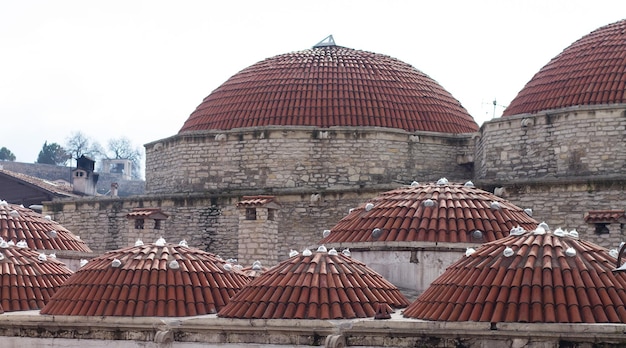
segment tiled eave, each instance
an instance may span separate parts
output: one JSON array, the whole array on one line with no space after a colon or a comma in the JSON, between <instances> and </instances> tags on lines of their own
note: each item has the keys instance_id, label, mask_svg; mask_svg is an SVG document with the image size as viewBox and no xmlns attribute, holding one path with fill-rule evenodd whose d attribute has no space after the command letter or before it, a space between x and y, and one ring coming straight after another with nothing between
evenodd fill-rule
<instances>
[{"instance_id":1,"label":"tiled eave","mask_svg":"<svg viewBox=\"0 0 626 348\"><path fill-rule=\"evenodd\" d=\"M595 223L626 223L626 218L624 210L594 210L586 213L584 217L585 222L592 224Z\"/></svg>"},{"instance_id":2,"label":"tiled eave","mask_svg":"<svg viewBox=\"0 0 626 348\"><path fill-rule=\"evenodd\" d=\"M80 317L39 315L37 311L25 311L0 315L0 334L4 342L17 342L25 337L57 340L66 339L82 340L85 345L91 340L115 340L117 346L124 346L125 341L129 343L128 347L139 342L183 342L199 344L222 344L232 346L243 344L298 346L324 345L327 337L341 337L347 341L347 346L387 346L390 342L388 337L394 337L393 345L414 346L425 338L482 340L496 346L512 339L530 339L558 345L561 340L580 343L615 344L624 341L624 324L537 324L457 322L434 322L402 318L400 313L395 312L389 320L362 319L340 320L227 319L211 315L181 318L139 317Z\"/></svg>"},{"instance_id":3,"label":"tiled eave","mask_svg":"<svg viewBox=\"0 0 626 348\"><path fill-rule=\"evenodd\" d=\"M347 248L351 251L411 251L415 250L430 251L451 251L464 252L469 247L477 248L482 244L476 243L463 243L441 242L418 242L396 241L387 241L385 242L352 242L330 243L324 245L328 248L334 248L338 250L342 250Z\"/></svg>"}]
</instances>

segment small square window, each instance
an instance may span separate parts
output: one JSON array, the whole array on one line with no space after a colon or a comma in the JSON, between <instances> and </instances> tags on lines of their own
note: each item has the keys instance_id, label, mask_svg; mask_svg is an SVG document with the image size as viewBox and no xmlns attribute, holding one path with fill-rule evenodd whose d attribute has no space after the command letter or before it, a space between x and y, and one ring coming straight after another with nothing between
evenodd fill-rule
<instances>
[{"instance_id":1,"label":"small square window","mask_svg":"<svg viewBox=\"0 0 626 348\"><path fill-rule=\"evenodd\" d=\"M246 208L246 220L255 220L257 219L256 214L256 208Z\"/></svg>"},{"instance_id":2,"label":"small square window","mask_svg":"<svg viewBox=\"0 0 626 348\"><path fill-rule=\"evenodd\" d=\"M275 219L275 210L273 209L268 209L268 220L270 221L274 221Z\"/></svg>"},{"instance_id":3,"label":"small square window","mask_svg":"<svg viewBox=\"0 0 626 348\"><path fill-rule=\"evenodd\" d=\"M156 230L160 230L161 228L161 220L155 220L154 223L154 229Z\"/></svg>"},{"instance_id":4,"label":"small square window","mask_svg":"<svg viewBox=\"0 0 626 348\"><path fill-rule=\"evenodd\" d=\"M596 223L595 226L595 233L600 235L605 234L609 234L609 230L608 225L607 223Z\"/></svg>"},{"instance_id":5,"label":"small square window","mask_svg":"<svg viewBox=\"0 0 626 348\"><path fill-rule=\"evenodd\" d=\"M144 219L136 219L135 222L135 229L144 229Z\"/></svg>"}]
</instances>

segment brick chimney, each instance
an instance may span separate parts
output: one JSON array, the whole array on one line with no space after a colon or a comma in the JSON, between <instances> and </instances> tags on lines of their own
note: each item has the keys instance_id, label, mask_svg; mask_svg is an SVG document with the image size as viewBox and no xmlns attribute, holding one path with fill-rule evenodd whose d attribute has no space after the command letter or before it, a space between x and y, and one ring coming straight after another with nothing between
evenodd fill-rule
<instances>
[{"instance_id":1,"label":"brick chimney","mask_svg":"<svg viewBox=\"0 0 626 348\"><path fill-rule=\"evenodd\" d=\"M129 229L126 239L121 241L122 243L119 247L133 246L138 239L140 239L146 243L152 243L164 235L164 222L169 216L161 211L159 208L135 208L132 212L128 213L127 217L129 221Z\"/></svg>"},{"instance_id":2,"label":"brick chimney","mask_svg":"<svg viewBox=\"0 0 626 348\"><path fill-rule=\"evenodd\" d=\"M272 266L278 263L278 252L277 248L278 238L278 213L281 206L275 200L275 196L244 196L241 201L237 203L239 214L238 247L238 263L245 267L251 265L254 261L259 260L264 265Z\"/></svg>"}]
</instances>

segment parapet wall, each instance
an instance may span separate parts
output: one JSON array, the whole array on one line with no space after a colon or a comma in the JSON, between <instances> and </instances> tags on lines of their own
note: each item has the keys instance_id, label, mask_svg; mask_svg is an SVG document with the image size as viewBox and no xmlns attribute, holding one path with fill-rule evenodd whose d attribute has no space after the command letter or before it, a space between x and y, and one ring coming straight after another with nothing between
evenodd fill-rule
<instances>
[{"instance_id":1,"label":"parapet wall","mask_svg":"<svg viewBox=\"0 0 626 348\"><path fill-rule=\"evenodd\" d=\"M485 123L482 127L476 149L475 164L475 180L497 180L501 181L525 179L566 178L586 176L596 176L619 175L623 172L626 162L626 108L621 105L601 107L575 107L529 115L523 115L504 117Z\"/></svg>"},{"instance_id":2,"label":"parapet wall","mask_svg":"<svg viewBox=\"0 0 626 348\"><path fill-rule=\"evenodd\" d=\"M238 258L238 234L239 216L243 211L235 206L242 196L259 193L249 192L234 194L182 194L139 196L128 198L96 197L63 201L45 202L43 214L48 215L84 240L96 254L132 245L139 234L134 229L134 223L125 216L135 208L159 208L170 217L163 221L161 230L155 231L154 240L143 240L151 243L162 236L168 241L175 242L185 239L190 246L217 254L225 258ZM320 193L303 190L296 192L273 192L281 208L277 214L278 242L265 246L261 245L256 249L277 249L278 260L287 259L290 248L301 251L304 247L317 248L324 229L329 229L348 213L349 209L355 207L381 192L397 187L397 185L373 190L353 190L331 191Z\"/></svg>"},{"instance_id":3,"label":"parapet wall","mask_svg":"<svg viewBox=\"0 0 626 348\"><path fill-rule=\"evenodd\" d=\"M505 198L514 204L523 208L532 208L534 217L537 221L545 221L552 228L560 228L569 230L576 229L582 238L607 248L617 248L622 241L626 241L626 230L623 225L616 223L608 225L609 233L603 234L596 233L594 224L589 224L584 221L584 215L591 210L621 210L626 208L626 177L619 179L588 178L584 180L573 181L563 180L551 180L532 182L512 182L502 185L505 189Z\"/></svg>"},{"instance_id":4,"label":"parapet wall","mask_svg":"<svg viewBox=\"0 0 626 348\"><path fill-rule=\"evenodd\" d=\"M626 343L623 324L505 323L469 322L435 322L404 318L396 311L389 320L362 319L342 320L270 319L234 319L220 318L214 315L168 318L142 317L104 317L39 315L37 311L8 313L0 316L0 336L4 346L13 347L35 346L44 348L63 347L108 347L133 348L137 347L160 348L194 348L217 346L226 348L265 347L271 348L323 346L329 348L358 347L413 347L436 348L458 347L477 348L493 347L518 348L578 347L582 348L603 347L623 347Z\"/></svg>"},{"instance_id":5,"label":"parapet wall","mask_svg":"<svg viewBox=\"0 0 626 348\"><path fill-rule=\"evenodd\" d=\"M443 177L450 179L467 180L472 176L472 157L474 149L472 134L453 135L428 132L410 133L402 130L371 127L336 127L323 129L312 127L269 127L260 129L255 128L226 131L208 131L180 134L145 145L146 149L146 193L201 192L206 190L300 188L322 190L334 188L361 188L380 184L409 183L414 180L423 181L433 181Z\"/></svg>"}]
</instances>

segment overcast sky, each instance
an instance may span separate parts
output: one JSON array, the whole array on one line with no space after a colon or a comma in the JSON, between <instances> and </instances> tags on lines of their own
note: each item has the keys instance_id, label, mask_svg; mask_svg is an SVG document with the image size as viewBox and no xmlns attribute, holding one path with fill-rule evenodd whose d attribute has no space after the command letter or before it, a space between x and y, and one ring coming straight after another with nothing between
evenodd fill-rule
<instances>
[{"instance_id":1,"label":"overcast sky","mask_svg":"<svg viewBox=\"0 0 626 348\"><path fill-rule=\"evenodd\" d=\"M496 117L541 67L577 39L602 26L626 18L626 0L558 1L507 1L501 0L413 1L340 1L253 0L247 1L115 1L58 1L0 0L0 147L8 147L20 162L34 162L45 140L65 145L68 135L78 130L105 146L110 138L129 137L137 146L174 135L204 97L237 72L267 57L310 48L331 33L338 45L389 55L408 63L435 79L459 101L480 124L494 116L493 99L497 100Z\"/></svg>"}]
</instances>

